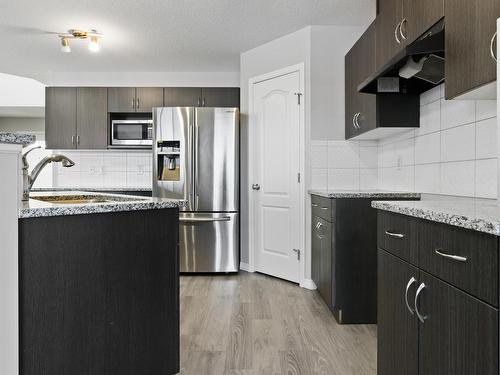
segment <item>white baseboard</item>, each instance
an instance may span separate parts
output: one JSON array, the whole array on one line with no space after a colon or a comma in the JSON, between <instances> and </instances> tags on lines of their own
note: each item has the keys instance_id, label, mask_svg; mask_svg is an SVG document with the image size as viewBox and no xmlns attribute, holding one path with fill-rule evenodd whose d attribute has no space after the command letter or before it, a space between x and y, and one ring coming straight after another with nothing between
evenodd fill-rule
<instances>
[{"instance_id":1,"label":"white baseboard","mask_svg":"<svg viewBox=\"0 0 500 375\"><path fill-rule=\"evenodd\" d=\"M305 279L300 283L300 287L311 290L316 290L317 288L315 284L312 279Z\"/></svg>"},{"instance_id":2,"label":"white baseboard","mask_svg":"<svg viewBox=\"0 0 500 375\"><path fill-rule=\"evenodd\" d=\"M249 264L242 262L240 262L240 270L242 270L248 272L253 272L255 271L251 269L249 265Z\"/></svg>"}]
</instances>

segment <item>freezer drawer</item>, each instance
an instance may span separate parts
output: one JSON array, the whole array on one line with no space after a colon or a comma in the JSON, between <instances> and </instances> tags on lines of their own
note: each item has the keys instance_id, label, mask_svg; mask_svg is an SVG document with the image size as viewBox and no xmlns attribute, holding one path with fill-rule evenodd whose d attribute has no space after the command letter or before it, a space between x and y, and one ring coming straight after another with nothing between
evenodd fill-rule
<instances>
[{"instance_id":1,"label":"freezer drawer","mask_svg":"<svg viewBox=\"0 0 500 375\"><path fill-rule=\"evenodd\" d=\"M237 213L187 213L181 212L179 220L180 222L179 234L180 250L180 272L237 272L239 267L239 219Z\"/></svg>"}]
</instances>

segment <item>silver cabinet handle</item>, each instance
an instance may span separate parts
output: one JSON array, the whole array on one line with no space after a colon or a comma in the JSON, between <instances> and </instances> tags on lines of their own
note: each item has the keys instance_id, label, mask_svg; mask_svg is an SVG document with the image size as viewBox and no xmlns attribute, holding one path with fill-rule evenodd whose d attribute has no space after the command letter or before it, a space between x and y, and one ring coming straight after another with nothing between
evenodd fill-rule
<instances>
[{"instance_id":1,"label":"silver cabinet handle","mask_svg":"<svg viewBox=\"0 0 500 375\"><path fill-rule=\"evenodd\" d=\"M321 207L321 210L327 210L330 208L328 207Z\"/></svg>"},{"instance_id":2,"label":"silver cabinet handle","mask_svg":"<svg viewBox=\"0 0 500 375\"><path fill-rule=\"evenodd\" d=\"M135 98L132 98L132 108L135 109Z\"/></svg>"},{"instance_id":3,"label":"silver cabinet handle","mask_svg":"<svg viewBox=\"0 0 500 375\"><path fill-rule=\"evenodd\" d=\"M184 223L196 223L215 222L225 221L229 221L232 219L228 216L224 216L226 217L210 218L179 218L179 222Z\"/></svg>"},{"instance_id":4,"label":"silver cabinet handle","mask_svg":"<svg viewBox=\"0 0 500 375\"><path fill-rule=\"evenodd\" d=\"M140 100L138 97L136 100L137 105L137 109L139 109L140 104Z\"/></svg>"},{"instance_id":5,"label":"silver cabinet handle","mask_svg":"<svg viewBox=\"0 0 500 375\"><path fill-rule=\"evenodd\" d=\"M415 297L414 304L415 314L416 312L417 316L422 323L424 323L424 322L427 317L428 316L423 316L420 312L418 308L418 299L420 295L420 294L426 287L425 283L421 283L417 290Z\"/></svg>"},{"instance_id":6,"label":"silver cabinet handle","mask_svg":"<svg viewBox=\"0 0 500 375\"><path fill-rule=\"evenodd\" d=\"M497 36L497 32L495 32L491 39L490 46L490 52L492 57L495 62L498 62L497 57L495 54L494 47L494 42Z\"/></svg>"},{"instance_id":7,"label":"silver cabinet handle","mask_svg":"<svg viewBox=\"0 0 500 375\"><path fill-rule=\"evenodd\" d=\"M313 203L312 202L312 207L318 207L318 205Z\"/></svg>"},{"instance_id":8,"label":"silver cabinet handle","mask_svg":"<svg viewBox=\"0 0 500 375\"><path fill-rule=\"evenodd\" d=\"M197 107L200 107L201 102L201 98L198 98L197 105Z\"/></svg>"},{"instance_id":9,"label":"silver cabinet handle","mask_svg":"<svg viewBox=\"0 0 500 375\"><path fill-rule=\"evenodd\" d=\"M357 113L353 115L352 122L354 128L356 129L356 126L355 119L357 115Z\"/></svg>"},{"instance_id":10,"label":"silver cabinet handle","mask_svg":"<svg viewBox=\"0 0 500 375\"><path fill-rule=\"evenodd\" d=\"M252 187L253 190L260 190L260 185L258 184L253 184Z\"/></svg>"},{"instance_id":11,"label":"silver cabinet handle","mask_svg":"<svg viewBox=\"0 0 500 375\"><path fill-rule=\"evenodd\" d=\"M78 134L76 137L76 144L79 145L80 143L80 137Z\"/></svg>"},{"instance_id":12,"label":"silver cabinet handle","mask_svg":"<svg viewBox=\"0 0 500 375\"><path fill-rule=\"evenodd\" d=\"M320 222L318 222L316 226L317 229L319 229L324 225Z\"/></svg>"},{"instance_id":13,"label":"silver cabinet handle","mask_svg":"<svg viewBox=\"0 0 500 375\"><path fill-rule=\"evenodd\" d=\"M388 230L386 230L385 233L386 235L397 238L404 238L404 234L399 233L395 233Z\"/></svg>"},{"instance_id":14,"label":"silver cabinet handle","mask_svg":"<svg viewBox=\"0 0 500 375\"><path fill-rule=\"evenodd\" d=\"M202 101L202 106L205 107L206 105L206 101L204 97Z\"/></svg>"},{"instance_id":15,"label":"silver cabinet handle","mask_svg":"<svg viewBox=\"0 0 500 375\"><path fill-rule=\"evenodd\" d=\"M359 111L355 119L355 122L358 129L362 129L361 128L358 122L359 117L361 114Z\"/></svg>"},{"instance_id":16,"label":"silver cabinet handle","mask_svg":"<svg viewBox=\"0 0 500 375\"><path fill-rule=\"evenodd\" d=\"M75 136L74 134L71 138L71 141L72 145L75 145Z\"/></svg>"},{"instance_id":17,"label":"silver cabinet handle","mask_svg":"<svg viewBox=\"0 0 500 375\"><path fill-rule=\"evenodd\" d=\"M405 292L405 301L407 308L412 315L414 314L414 311L410 306L408 299L408 295L409 289L413 283L414 284L417 280L414 278L416 277L412 277L407 284Z\"/></svg>"},{"instance_id":18,"label":"silver cabinet handle","mask_svg":"<svg viewBox=\"0 0 500 375\"><path fill-rule=\"evenodd\" d=\"M407 38L405 34L403 32L403 26L406 25L407 21L407 20L405 17L401 22L399 28L399 32L401 36L402 40L407 40Z\"/></svg>"},{"instance_id":19,"label":"silver cabinet handle","mask_svg":"<svg viewBox=\"0 0 500 375\"><path fill-rule=\"evenodd\" d=\"M435 249L435 253L440 256L445 258L448 259L461 262L466 262L468 258L461 256L449 254L444 253L438 249Z\"/></svg>"},{"instance_id":20,"label":"silver cabinet handle","mask_svg":"<svg viewBox=\"0 0 500 375\"><path fill-rule=\"evenodd\" d=\"M394 35L396 40L398 44L401 44L401 40L398 37L398 29L400 28L401 24L401 22L397 24L395 29L394 31Z\"/></svg>"}]
</instances>

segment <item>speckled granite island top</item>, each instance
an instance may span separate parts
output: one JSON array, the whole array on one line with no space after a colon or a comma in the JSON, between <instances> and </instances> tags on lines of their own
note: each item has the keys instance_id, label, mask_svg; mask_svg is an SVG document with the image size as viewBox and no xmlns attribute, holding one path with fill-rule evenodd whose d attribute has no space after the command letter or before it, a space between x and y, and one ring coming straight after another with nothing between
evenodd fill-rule
<instances>
[{"instance_id":1,"label":"speckled granite island top","mask_svg":"<svg viewBox=\"0 0 500 375\"><path fill-rule=\"evenodd\" d=\"M376 201L372 202L372 207L383 210L433 221L500 236L500 207L494 199L482 199L433 195L422 195L421 201Z\"/></svg>"},{"instance_id":2,"label":"speckled granite island top","mask_svg":"<svg viewBox=\"0 0 500 375\"><path fill-rule=\"evenodd\" d=\"M20 144L24 146L28 146L36 141L36 137L34 135L21 133L1 132L0 133L0 143L16 144Z\"/></svg>"},{"instance_id":3,"label":"speckled granite island top","mask_svg":"<svg viewBox=\"0 0 500 375\"><path fill-rule=\"evenodd\" d=\"M187 203L181 200L144 197L128 196L105 193L79 192L71 191L56 191L58 192L32 193L29 201L23 202L19 211L19 218L26 218L77 215L127 211L148 210L181 207ZM93 202L77 203L73 203L67 200L68 195L73 199L90 200ZM51 201L43 201L35 199L37 197L43 197Z\"/></svg>"},{"instance_id":4,"label":"speckled granite island top","mask_svg":"<svg viewBox=\"0 0 500 375\"><path fill-rule=\"evenodd\" d=\"M329 198L371 198L375 199L384 198L420 198L420 193L406 192L401 192L378 190L308 190L309 194Z\"/></svg>"}]
</instances>

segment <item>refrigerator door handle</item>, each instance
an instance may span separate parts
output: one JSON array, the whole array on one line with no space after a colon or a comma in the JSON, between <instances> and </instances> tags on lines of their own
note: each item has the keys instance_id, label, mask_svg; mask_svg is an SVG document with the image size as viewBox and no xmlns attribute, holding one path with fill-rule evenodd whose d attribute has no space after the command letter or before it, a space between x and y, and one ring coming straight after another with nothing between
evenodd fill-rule
<instances>
[{"instance_id":1,"label":"refrigerator door handle","mask_svg":"<svg viewBox=\"0 0 500 375\"><path fill-rule=\"evenodd\" d=\"M225 221L229 221L232 219L228 216L223 216L225 217L209 218L179 218L179 222L182 223L195 223L212 222Z\"/></svg>"},{"instance_id":2,"label":"refrigerator door handle","mask_svg":"<svg viewBox=\"0 0 500 375\"><path fill-rule=\"evenodd\" d=\"M199 139L199 135L198 118L197 111L195 111L195 117L194 115L195 120L194 129L193 134L194 132L193 161L193 174L192 172L193 180L193 193L195 198L194 207L194 211L198 211L199 207L198 180L198 157Z\"/></svg>"}]
</instances>

